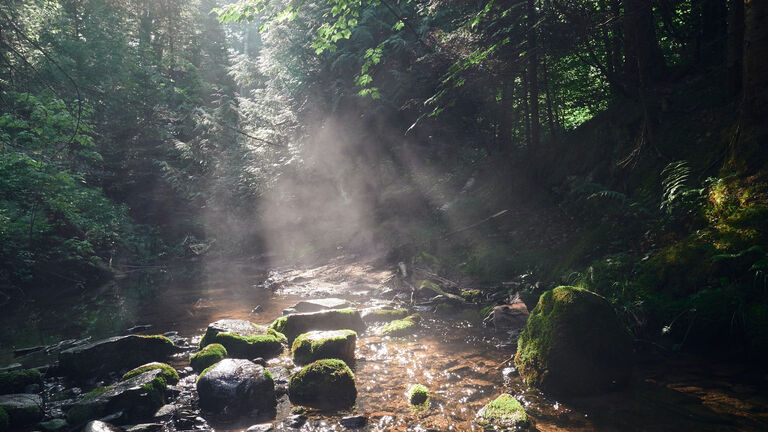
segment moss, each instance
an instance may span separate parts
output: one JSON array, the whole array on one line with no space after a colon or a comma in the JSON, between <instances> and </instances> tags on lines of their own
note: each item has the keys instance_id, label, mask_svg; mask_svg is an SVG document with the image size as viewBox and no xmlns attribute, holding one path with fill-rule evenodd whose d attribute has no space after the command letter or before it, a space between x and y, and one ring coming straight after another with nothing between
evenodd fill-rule
<instances>
[{"instance_id":1,"label":"moss","mask_svg":"<svg viewBox=\"0 0 768 432\"><path fill-rule=\"evenodd\" d=\"M292 376L289 382L289 397L292 403L320 408L340 407L352 405L356 399L357 393L353 374L349 367L343 361L336 359L322 359L314 362L304 367L296 374Z\"/></svg>"},{"instance_id":2,"label":"moss","mask_svg":"<svg viewBox=\"0 0 768 432\"><path fill-rule=\"evenodd\" d=\"M418 314L414 314L401 320L396 320L391 322L382 328L382 335L389 336L403 336L412 333L417 326L417 323L421 320L421 316Z\"/></svg>"},{"instance_id":3,"label":"moss","mask_svg":"<svg viewBox=\"0 0 768 432\"><path fill-rule=\"evenodd\" d=\"M222 344L215 343L206 346L201 350L190 357L190 365L195 371L199 372L220 361L228 355L226 348Z\"/></svg>"},{"instance_id":4,"label":"moss","mask_svg":"<svg viewBox=\"0 0 768 432\"><path fill-rule=\"evenodd\" d=\"M287 317L283 316L284 317L280 317L273 321L269 328L283 334L285 333L287 321Z\"/></svg>"},{"instance_id":5,"label":"moss","mask_svg":"<svg viewBox=\"0 0 768 432\"><path fill-rule=\"evenodd\" d=\"M5 432L9 430L9 417L7 413L3 407L0 407L0 432Z\"/></svg>"},{"instance_id":6,"label":"moss","mask_svg":"<svg viewBox=\"0 0 768 432\"><path fill-rule=\"evenodd\" d=\"M206 374L212 369L216 366L216 364L212 364L203 370L198 376L197 381L198 381Z\"/></svg>"},{"instance_id":7,"label":"moss","mask_svg":"<svg viewBox=\"0 0 768 432\"><path fill-rule=\"evenodd\" d=\"M101 386L94 389L82 397L81 401L85 401L93 399L110 390L114 387L111 386Z\"/></svg>"},{"instance_id":8,"label":"moss","mask_svg":"<svg viewBox=\"0 0 768 432\"><path fill-rule=\"evenodd\" d=\"M164 344L170 348L171 348L175 347L174 343L168 338L166 336L160 335L135 335L137 336L144 339L148 339L162 342Z\"/></svg>"},{"instance_id":9,"label":"moss","mask_svg":"<svg viewBox=\"0 0 768 432\"><path fill-rule=\"evenodd\" d=\"M427 387L421 384L415 384L410 387L408 393L408 400L411 405L424 405L428 403L429 399L429 391Z\"/></svg>"},{"instance_id":10,"label":"moss","mask_svg":"<svg viewBox=\"0 0 768 432\"><path fill-rule=\"evenodd\" d=\"M511 395L507 394L503 394L485 406L478 414L477 421L480 426L487 430L517 430L527 428L529 424L528 417L523 407L518 400Z\"/></svg>"},{"instance_id":11,"label":"moss","mask_svg":"<svg viewBox=\"0 0 768 432\"><path fill-rule=\"evenodd\" d=\"M179 376L176 370L168 364L163 363L154 362L136 368L126 373L122 377L123 381L130 379L145 372L156 369L161 371L161 375L167 383L176 384L179 380Z\"/></svg>"},{"instance_id":12,"label":"moss","mask_svg":"<svg viewBox=\"0 0 768 432\"><path fill-rule=\"evenodd\" d=\"M330 331L324 331L305 333L298 336L293 342L291 351L294 361L298 364L305 364L316 360L330 358L336 358L342 360L350 364L354 361L354 352L357 334L354 330L332 330Z\"/></svg>"},{"instance_id":13,"label":"moss","mask_svg":"<svg viewBox=\"0 0 768 432\"><path fill-rule=\"evenodd\" d=\"M19 393L23 392L26 387L32 384L42 384L42 374L37 369L28 369L24 370L14 371L0 373L0 394L4 394Z\"/></svg>"},{"instance_id":14,"label":"moss","mask_svg":"<svg viewBox=\"0 0 768 432\"><path fill-rule=\"evenodd\" d=\"M146 391L151 401L151 406L160 407L165 403L165 391L167 387L167 383L163 375L158 375L155 379L141 386L142 389Z\"/></svg>"},{"instance_id":15,"label":"moss","mask_svg":"<svg viewBox=\"0 0 768 432\"><path fill-rule=\"evenodd\" d=\"M274 382L274 378L272 374L269 370L265 369L264 369L262 373L264 377L265 377Z\"/></svg>"},{"instance_id":16,"label":"moss","mask_svg":"<svg viewBox=\"0 0 768 432\"><path fill-rule=\"evenodd\" d=\"M404 309L376 309L366 313L363 318L365 322L373 323L378 322L387 322L392 321L398 319L402 319L408 316L408 310Z\"/></svg>"},{"instance_id":17,"label":"moss","mask_svg":"<svg viewBox=\"0 0 768 432\"><path fill-rule=\"evenodd\" d=\"M220 344L226 348L228 355L235 357L247 358L262 357L266 358L273 357L279 354L283 351L283 344L287 339L285 335L270 328L254 325L262 334L243 335L236 333L228 333L226 332L218 333L212 336L207 335L202 338L200 345L203 347L213 344Z\"/></svg>"},{"instance_id":18,"label":"moss","mask_svg":"<svg viewBox=\"0 0 768 432\"><path fill-rule=\"evenodd\" d=\"M466 290L461 292L460 295L463 299L469 302L477 302L481 300L483 295L482 291L478 289L473 289L471 290Z\"/></svg>"}]
</instances>

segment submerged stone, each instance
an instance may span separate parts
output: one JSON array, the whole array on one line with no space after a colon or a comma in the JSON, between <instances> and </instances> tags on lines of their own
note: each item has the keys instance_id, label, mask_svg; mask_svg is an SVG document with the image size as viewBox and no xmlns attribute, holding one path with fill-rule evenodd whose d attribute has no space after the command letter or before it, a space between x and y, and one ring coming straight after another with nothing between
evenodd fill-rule
<instances>
[{"instance_id":1,"label":"submerged stone","mask_svg":"<svg viewBox=\"0 0 768 432\"><path fill-rule=\"evenodd\" d=\"M228 354L226 349L223 345L215 343L205 346L201 350L190 357L190 364L194 371L198 373L227 357Z\"/></svg>"},{"instance_id":2,"label":"submerged stone","mask_svg":"<svg viewBox=\"0 0 768 432\"><path fill-rule=\"evenodd\" d=\"M247 360L239 359L224 359L204 371L197 380L197 389L201 408L205 410L219 412L225 411L231 414L244 414L255 409L264 410L273 409L276 403L273 378L269 372L261 366Z\"/></svg>"},{"instance_id":3,"label":"submerged stone","mask_svg":"<svg viewBox=\"0 0 768 432\"><path fill-rule=\"evenodd\" d=\"M299 335L294 341L292 345L292 355L295 363L301 365L309 363L321 359L326 359L333 358L342 360L349 364L353 364L355 357L355 352L357 333L351 330L328 330L326 331L313 331Z\"/></svg>"},{"instance_id":4,"label":"submerged stone","mask_svg":"<svg viewBox=\"0 0 768 432\"><path fill-rule=\"evenodd\" d=\"M476 419L479 426L486 430L501 431L499 432L526 430L530 424L526 413L523 407L518 400L509 394L503 394L486 405L478 412Z\"/></svg>"},{"instance_id":5,"label":"submerged stone","mask_svg":"<svg viewBox=\"0 0 768 432\"><path fill-rule=\"evenodd\" d=\"M358 332L362 332L366 327L358 311L350 309L337 309L333 310L323 311L317 312L293 314L279 318L272 323L271 328L277 330L282 329L289 341L293 341L300 334L315 330L338 330L349 329Z\"/></svg>"},{"instance_id":6,"label":"submerged stone","mask_svg":"<svg viewBox=\"0 0 768 432\"><path fill-rule=\"evenodd\" d=\"M572 395L591 395L614 389L626 383L631 373L632 353L632 340L607 300L592 292L581 288L561 286L542 294L537 305L531 313L526 326L518 341L518 348L514 361L524 382L550 393Z\"/></svg>"},{"instance_id":7,"label":"submerged stone","mask_svg":"<svg viewBox=\"0 0 768 432\"><path fill-rule=\"evenodd\" d=\"M295 404L324 409L348 407L355 403L357 393L355 385L354 375L347 365L343 361L336 359L322 359L314 362L304 367L289 380L289 397L291 402Z\"/></svg>"},{"instance_id":8,"label":"submerged stone","mask_svg":"<svg viewBox=\"0 0 768 432\"><path fill-rule=\"evenodd\" d=\"M0 396L0 407L6 412L8 419L8 424L12 427L17 427L35 424L43 418L44 414L42 409L43 405L41 397L35 394L11 394Z\"/></svg>"},{"instance_id":9,"label":"submerged stone","mask_svg":"<svg viewBox=\"0 0 768 432\"><path fill-rule=\"evenodd\" d=\"M160 335L151 336L137 335L115 337L84 345L78 346L62 351L59 355L59 362L61 373L72 375L79 378L97 376L116 371L134 368L147 363L164 360L174 352L175 348L172 340Z\"/></svg>"},{"instance_id":10,"label":"submerged stone","mask_svg":"<svg viewBox=\"0 0 768 432\"><path fill-rule=\"evenodd\" d=\"M200 343L201 348L216 343L225 347L228 355L234 358L243 358L250 359L260 357L267 359L278 356L283 350L283 344L287 338L281 333L265 326L258 325L246 320L239 320L225 319L210 323Z\"/></svg>"},{"instance_id":11,"label":"submerged stone","mask_svg":"<svg viewBox=\"0 0 768 432\"><path fill-rule=\"evenodd\" d=\"M27 369L23 370L8 371L0 373L0 394L24 393L24 391L29 385L38 384L38 385L42 384L42 374L37 369Z\"/></svg>"},{"instance_id":12,"label":"submerged stone","mask_svg":"<svg viewBox=\"0 0 768 432\"><path fill-rule=\"evenodd\" d=\"M101 418L112 413L123 412L123 417L128 421L140 421L151 418L158 408L164 405L166 383L161 369L152 369L110 387L100 387L83 396L67 413L67 422L72 425L78 425L90 420Z\"/></svg>"}]
</instances>

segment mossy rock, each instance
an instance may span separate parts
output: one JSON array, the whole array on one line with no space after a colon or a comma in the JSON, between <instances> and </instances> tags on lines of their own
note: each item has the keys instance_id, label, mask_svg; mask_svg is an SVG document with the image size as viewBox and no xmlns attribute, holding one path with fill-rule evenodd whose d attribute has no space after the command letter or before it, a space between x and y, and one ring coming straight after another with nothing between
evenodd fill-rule
<instances>
[{"instance_id":1,"label":"mossy rock","mask_svg":"<svg viewBox=\"0 0 768 432\"><path fill-rule=\"evenodd\" d=\"M217 343L208 345L190 357L190 366L198 373L215 364L228 356L226 348L222 345Z\"/></svg>"},{"instance_id":2,"label":"mossy rock","mask_svg":"<svg viewBox=\"0 0 768 432\"><path fill-rule=\"evenodd\" d=\"M161 335L146 336L142 335L128 335L115 337L75 347L62 351L59 355L60 370L65 374L80 378L100 376L116 371L131 369L155 361L161 361L167 359L175 350L173 342L169 339Z\"/></svg>"},{"instance_id":3,"label":"mossy rock","mask_svg":"<svg viewBox=\"0 0 768 432\"><path fill-rule=\"evenodd\" d=\"M351 309L337 309L308 313L292 314L284 317L284 322L280 318L271 324L272 329L280 328L284 330L284 334L291 342L301 334L316 330L341 330L348 329L353 330L359 333L365 330L366 326L361 317L358 311Z\"/></svg>"},{"instance_id":4,"label":"mossy rock","mask_svg":"<svg viewBox=\"0 0 768 432\"><path fill-rule=\"evenodd\" d=\"M9 417L7 413L3 407L0 407L0 432L5 432L9 430L9 423L10 425Z\"/></svg>"},{"instance_id":5,"label":"mossy rock","mask_svg":"<svg viewBox=\"0 0 768 432\"><path fill-rule=\"evenodd\" d=\"M47 421L38 423L38 429L39 429L45 432L55 432L67 429L69 424L64 419L58 418Z\"/></svg>"},{"instance_id":6,"label":"mossy rock","mask_svg":"<svg viewBox=\"0 0 768 432\"><path fill-rule=\"evenodd\" d=\"M632 353L632 339L606 299L590 291L575 287L561 286L542 294L537 305L531 313L525 328L519 339L515 362L521 376L525 382L546 392L568 395L587 395L601 393L618 387L626 383L631 373Z\"/></svg>"},{"instance_id":7,"label":"mossy rock","mask_svg":"<svg viewBox=\"0 0 768 432\"><path fill-rule=\"evenodd\" d=\"M38 395L21 393L23 394L12 394L0 396L0 407L4 410L8 417L9 425L14 428L22 426L33 425L42 419L44 415L42 398Z\"/></svg>"},{"instance_id":8,"label":"mossy rock","mask_svg":"<svg viewBox=\"0 0 768 432\"><path fill-rule=\"evenodd\" d=\"M408 316L409 311L405 309L371 309L362 313L362 318L364 322L368 324L373 323L386 322L390 322L394 320L402 319Z\"/></svg>"},{"instance_id":9,"label":"mossy rock","mask_svg":"<svg viewBox=\"0 0 768 432\"><path fill-rule=\"evenodd\" d=\"M313 331L299 335L294 341L292 345L292 355L295 363L301 365L307 364L317 360L333 358L345 361L348 365L354 363L355 359L355 352L357 333L352 330L329 330L325 331Z\"/></svg>"},{"instance_id":10,"label":"mossy rock","mask_svg":"<svg viewBox=\"0 0 768 432\"><path fill-rule=\"evenodd\" d=\"M229 357L250 359L260 357L267 359L275 357L283 352L283 345L287 340L283 334L265 326L258 325L244 320L226 320L215 321L209 325L200 343L201 348L213 344L219 344L225 347Z\"/></svg>"},{"instance_id":11,"label":"mossy rock","mask_svg":"<svg viewBox=\"0 0 768 432\"><path fill-rule=\"evenodd\" d=\"M412 334L418 327L418 322L420 321L420 317L418 314L414 314L403 319L391 321L391 322L382 328L381 332L383 336L388 336L397 337Z\"/></svg>"},{"instance_id":12,"label":"mossy rock","mask_svg":"<svg viewBox=\"0 0 768 432\"><path fill-rule=\"evenodd\" d=\"M483 292L478 289L473 289L469 290L461 291L460 295L465 301L475 303L480 301L483 297Z\"/></svg>"},{"instance_id":13,"label":"mossy rock","mask_svg":"<svg viewBox=\"0 0 768 432\"><path fill-rule=\"evenodd\" d=\"M160 370L161 374L160 376L164 378L167 384L176 384L179 380L179 375L175 369L166 363L153 362L138 367L124 374L121 379L122 381L128 380L150 370Z\"/></svg>"},{"instance_id":14,"label":"mossy rock","mask_svg":"<svg viewBox=\"0 0 768 432\"><path fill-rule=\"evenodd\" d=\"M24 370L12 371L0 373L0 394L23 393L26 387L33 384L42 384L42 374L36 369L28 369Z\"/></svg>"},{"instance_id":15,"label":"mossy rock","mask_svg":"<svg viewBox=\"0 0 768 432\"><path fill-rule=\"evenodd\" d=\"M425 405L429 400L429 391L427 387L421 384L415 384L410 387L408 393L408 400L411 405Z\"/></svg>"},{"instance_id":16,"label":"mossy rock","mask_svg":"<svg viewBox=\"0 0 768 432\"><path fill-rule=\"evenodd\" d=\"M322 359L314 362L306 366L290 378L289 385L289 396L291 403L301 405L323 409L327 409L348 407L354 404L357 394L354 375L346 363L337 359Z\"/></svg>"},{"instance_id":17,"label":"mossy rock","mask_svg":"<svg viewBox=\"0 0 768 432\"><path fill-rule=\"evenodd\" d=\"M485 430L502 431L517 431L529 429L530 423L528 417L523 407L519 401L510 394L503 394L486 405L479 411L476 418L476 422Z\"/></svg>"}]
</instances>

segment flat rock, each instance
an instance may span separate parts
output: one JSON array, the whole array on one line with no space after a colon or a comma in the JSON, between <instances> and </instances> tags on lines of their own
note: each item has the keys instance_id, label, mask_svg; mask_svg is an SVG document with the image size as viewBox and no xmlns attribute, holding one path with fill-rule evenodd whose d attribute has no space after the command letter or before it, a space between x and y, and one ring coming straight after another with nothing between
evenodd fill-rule
<instances>
[{"instance_id":1,"label":"flat rock","mask_svg":"<svg viewBox=\"0 0 768 432\"><path fill-rule=\"evenodd\" d=\"M283 350L284 336L265 326L258 325L246 320L223 319L209 324L201 341L201 346L217 343L225 347L229 356L235 358L253 359L258 357L267 358L272 358L280 354Z\"/></svg>"},{"instance_id":2,"label":"flat rock","mask_svg":"<svg viewBox=\"0 0 768 432\"><path fill-rule=\"evenodd\" d=\"M9 422L11 426L21 426L35 424L43 418L44 414L42 408L42 400L40 396L35 394L11 394L0 396L0 407L4 408L9 417Z\"/></svg>"},{"instance_id":3,"label":"flat rock","mask_svg":"<svg viewBox=\"0 0 768 432\"><path fill-rule=\"evenodd\" d=\"M123 432L122 429L109 423L97 420L95 420L86 424L82 431L83 432Z\"/></svg>"},{"instance_id":4,"label":"flat rock","mask_svg":"<svg viewBox=\"0 0 768 432\"><path fill-rule=\"evenodd\" d=\"M114 337L83 345L78 346L62 351L59 355L59 369L61 373L81 378L99 376L112 372L134 368L147 363L166 360L175 350L174 344L167 338L160 336L127 335Z\"/></svg>"},{"instance_id":5,"label":"flat rock","mask_svg":"<svg viewBox=\"0 0 768 432\"><path fill-rule=\"evenodd\" d=\"M238 414L247 413L255 409L266 410L274 408L276 403L274 391L274 382L269 372L263 367L247 360L227 358L217 363L200 376L196 384L201 408L219 413Z\"/></svg>"},{"instance_id":6,"label":"flat rock","mask_svg":"<svg viewBox=\"0 0 768 432\"><path fill-rule=\"evenodd\" d=\"M334 358L344 360L348 365L354 363L357 334L351 330L326 330L322 331L313 331L299 335L294 341L292 345L292 355L295 363L301 365L307 364L320 359Z\"/></svg>"},{"instance_id":7,"label":"flat rock","mask_svg":"<svg viewBox=\"0 0 768 432\"><path fill-rule=\"evenodd\" d=\"M325 298L321 299L302 300L284 311L285 315L292 313L298 313L315 312L324 310L341 309L350 307L349 301L339 298Z\"/></svg>"},{"instance_id":8,"label":"flat rock","mask_svg":"<svg viewBox=\"0 0 768 432\"><path fill-rule=\"evenodd\" d=\"M336 309L324 311L292 314L279 319L284 321L282 332L291 342L300 334L315 330L341 330L346 329L353 330L359 333L365 330L366 326L361 317L358 311L350 309Z\"/></svg>"}]
</instances>

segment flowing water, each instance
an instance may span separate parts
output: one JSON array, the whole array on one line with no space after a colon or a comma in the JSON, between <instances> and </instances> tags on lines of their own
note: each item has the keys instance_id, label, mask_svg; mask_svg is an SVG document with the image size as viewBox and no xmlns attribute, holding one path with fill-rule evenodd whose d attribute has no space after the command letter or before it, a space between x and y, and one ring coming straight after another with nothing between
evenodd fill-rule
<instances>
[{"instance_id":1,"label":"flowing water","mask_svg":"<svg viewBox=\"0 0 768 432\"><path fill-rule=\"evenodd\" d=\"M462 431L479 430L473 421L478 409L503 392L513 393L522 400L538 431L744 430L768 431L768 376L743 367L689 358L637 365L634 381L626 390L597 397L564 400L554 399L526 387L514 373L510 360L514 345L509 335L484 328L475 320L462 320L457 317L437 317L424 307L422 327L415 335L404 338L381 338L375 325L359 336L355 372L359 397L353 409L333 413L308 411L301 430L345 430L338 422L344 416L363 415L369 419L364 430ZM95 339L119 334L136 325L152 325L144 333L175 332L195 343L209 322L224 318L247 319L263 325L282 315L282 309L304 298L343 297L361 308L378 304L391 297L384 282L392 273L363 264L336 263L309 269L275 269L243 263L223 262L201 266L196 270L172 270L160 276L143 273L115 281L96 292L59 292L2 310L3 333L0 337L0 364L19 362L31 367L50 361L44 350L14 358L12 347L55 344L62 340L91 337ZM407 402L406 391L412 383L423 383L432 391L429 407L413 408ZM209 420L216 430L241 430L258 421L253 419ZM265 420L278 422L292 415L292 408L284 395L279 402L276 418ZM179 359L173 366L185 367L185 359Z\"/></svg>"}]
</instances>

